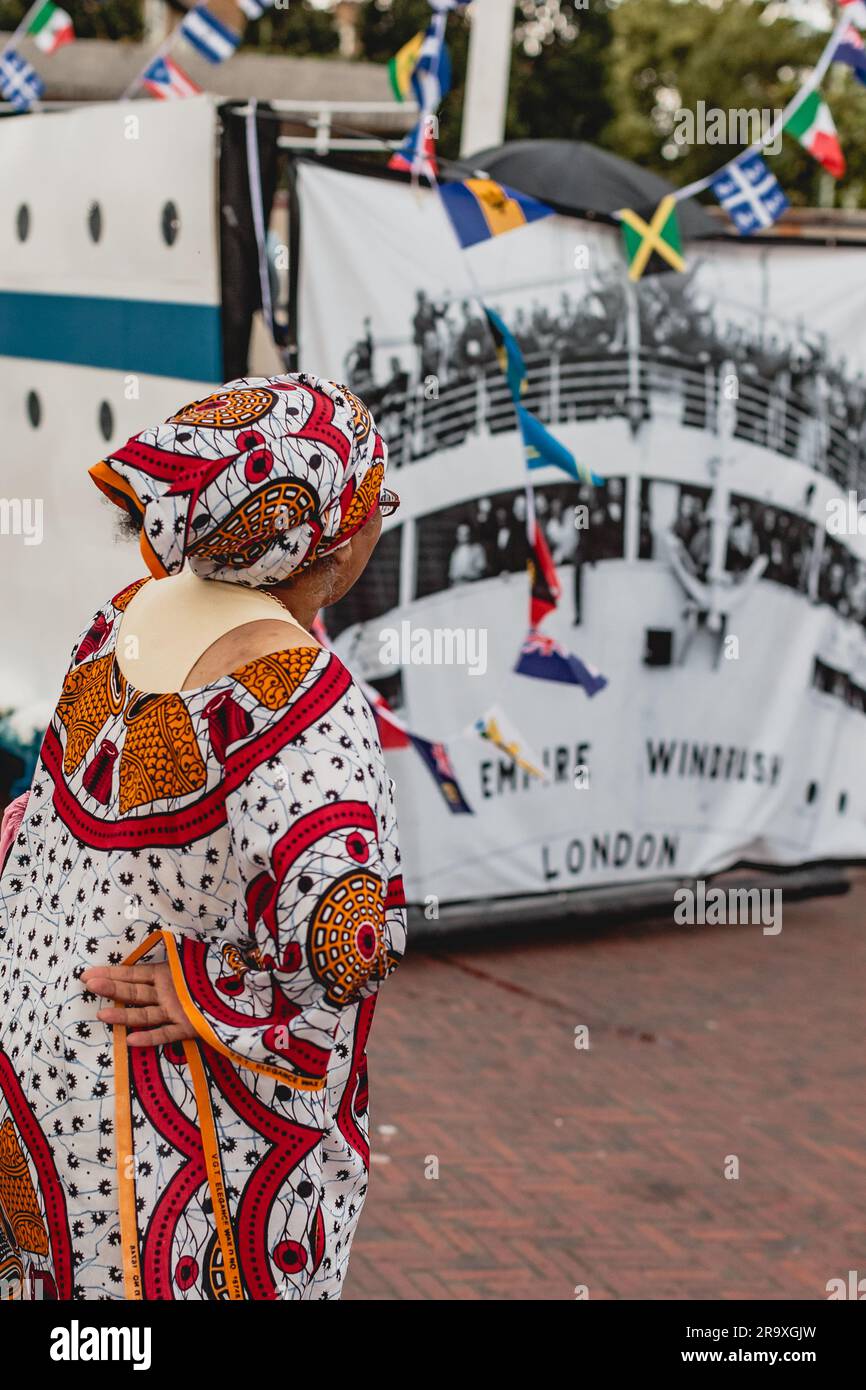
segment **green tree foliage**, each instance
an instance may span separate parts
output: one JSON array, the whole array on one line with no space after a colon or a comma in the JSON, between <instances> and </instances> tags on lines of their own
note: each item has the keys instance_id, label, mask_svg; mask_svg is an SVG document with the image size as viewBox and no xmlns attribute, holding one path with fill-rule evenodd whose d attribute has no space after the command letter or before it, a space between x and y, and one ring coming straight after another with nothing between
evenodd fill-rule
<instances>
[{"instance_id":1,"label":"green tree foliage","mask_svg":"<svg viewBox=\"0 0 866 1390\"><path fill-rule=\"evenodd\" d=\"M786 104L821 51L827 36L794 17L804 11L782 0L514 0L514 40L505 137L585 139L660 172L679 186L715 171L742 146L735 143L680 143L674 136L686 133L682 111L696 112L701 101L707 110L775 112ZM823 83L848 161L848 173L835 186L796 141L785 136L781 153L771 158L771 167L793 202L803 204L833 201L855 205L866 202L866 90L846 68L836 65ZM292 0L287 8L274 8L246 29L245 45L276 53L328 56L338 52L338 38L332 12L302 0ZM360 6L359 33L362 59L384 64L430 20L428 0L367 0ZM64 0L80 37L141 38L141 0ZM455 11L448 18L448 40L452 63L452 89L440 112L440 152L446 159L458 154L469 32L466 16ZM0 0L0 29L13 30L27 9L26 0ZM836 13L832 0L813 0L828 22Z\"/></svg>"},{"instance_id":2,"label":"green tree foliage","mask_svg":"<svg viewBox=\"0 0 866 1390\"><path fill-rule=\"evenodd\" d=\"M609 57L608 82L616 113L601 137L607 148L659 172L681 186L716 170L742 148L742 144L677 143L675 132L684 130L681 111L698 112L698 102L722 111L781 110L798 89L808 68L813 65L829 36L788 17L784 5L767 0L623 0L612 13L614 41ZM824 83L849 163L849 173L839 185L838 194L856 193L866 171L866 92L846 69L836 66ZM816 204L828 185L820 167L792 137L784 136L782 152L768 162L793 203Z\"/></svg>"},{"instance_id":3,"label":"green tree foliage","mask_svg":"<svg viewBox=\"0 0 866 1390\"><path fill-rule=\"evenodd\" d=\"M597 142L617 110L611 99L615 95L607 80L608 55L612 44L612 6L605 0L587 0L586 6L574 4L574 0L559 0L558 6L536 0L523 0L515 6L515 40L505 138L563 138Z\"/></svg>"},{"instance_id":4,"label":"green tree foliage","mask_svg":"<svg viewBox=\"0 0 866 1390\"><path fill-rule=\"evenodd\" d=\"M277 52L297 57L312 56L325 56L337 53L339 38L330 12L312 6L308 0L291 0L288 8L270 9L257 21L247 24L243 45L268 52Z\"/></svg>"},{"instance_id":5,"label":"green tree foliage","mask_svg":"<svg viewBox=\"0 0 866 1390\"><path fill-rule=\"evenodd\" d=\"M140 39L143 33L141 0L57 0L72 18L77 36L83 38L117 39L121 38ZM30 6L30 0L0 0L0 30L13 32Z\"/></svg>"},{"instance_id":6,"label":"green tree foliage","mask_svg":"<svg viewBox=\"0 0 866 1390\"><path fill-rule=\"evenodd\" d=\"M366 60L386 64L403 45L427 26L431 13L427 0L369 0L362 10L359 34L362 55ZM447 40L452 64L452 86L438 113L440 123L438 149L443 158L456 158L459 150L462 103L468 45L468 26L464 17L456 12L448 17Z\"/></svg>"},{"instance_id":7,"label":"green tree foliage","mask_svg":"<svg viewBox=\"0 0 866 1390\"><path fill-rule=\"evenodd\" d=\"M589 0L586 9L570 0L518 0L514 7L514 50L511 68L506 134L509 140L555 134L562 138L596 139L615 114L606 90L605 55L612 40L610 7L606 0ZM363 55L368 61L387 62L402 45L427 25L431 10L426 0L369 0L362 12L360 34ZM452 63L452 89L440 112L440 153L446 157L456 157L458 151L468 44L469 25L465 17L455 12L448 19L448 42Z\"/></svg>"}]
</instances>

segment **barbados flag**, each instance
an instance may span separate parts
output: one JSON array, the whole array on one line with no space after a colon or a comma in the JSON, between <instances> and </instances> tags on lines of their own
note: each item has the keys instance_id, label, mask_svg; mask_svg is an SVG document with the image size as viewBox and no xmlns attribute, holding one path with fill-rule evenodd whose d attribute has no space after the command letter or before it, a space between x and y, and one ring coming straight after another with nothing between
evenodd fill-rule
<instances>
[{"instance_id":1,"label":"barbados flag","mask_svg":"<svg viewBox=\"0 0 866 1390\"><path fill-rule=\"evenodd\" d=\"M520 193L492 180L474 178L465 181L441 184L439 190L447 213L460 243L464 249L491 238L542 219L553 214L553 209L526 194Z\"/></svg>"}]
</instances>

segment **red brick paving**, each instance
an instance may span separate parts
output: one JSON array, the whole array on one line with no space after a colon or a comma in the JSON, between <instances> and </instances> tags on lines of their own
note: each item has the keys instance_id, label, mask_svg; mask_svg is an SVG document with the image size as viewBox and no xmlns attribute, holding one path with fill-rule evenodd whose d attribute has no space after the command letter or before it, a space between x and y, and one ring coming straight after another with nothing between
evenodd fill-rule
<instances>
[{"instance_id":1,"label":"red brick paving","mask_svg":"<svg viewBox=\"0 0 866 1390\"><path fill-rule=\"evenodd\" d=\"M823 1299L828 1278L866 1271L866 1137L864 1019L866 874L858 873L849 895L785 903L781 935L766 938L756 926L675 927L669 922L489 944L418 946L382 993L370 1048L374 1167L345 1293L346 1299L571 1300L577 1285L587 1285L591 1299ZM590 1029L590 1051L576 1051L573 1030L582 1023ZM722 1174L728 1154L739 1157L739 1180ZM424 1177L431 1156L438 1161L438 1179Z\"/></svg>"}]
</instances>

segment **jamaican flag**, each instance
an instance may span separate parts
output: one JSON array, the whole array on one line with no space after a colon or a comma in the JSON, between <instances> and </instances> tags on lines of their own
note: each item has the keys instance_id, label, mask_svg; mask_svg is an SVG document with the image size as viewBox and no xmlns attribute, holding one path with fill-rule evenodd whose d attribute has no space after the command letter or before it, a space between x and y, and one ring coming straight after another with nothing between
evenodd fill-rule
<instances>
[{"instance_id":1,"label":"jamaican flag","mask_svg":"<svg viewBox=\"0 0 866 1390\"><path fill-rule=\"evenodd\" d=\"M685 265L676 211L676 199L671 195L666 195L661 201L649 223L629 209L622 209L617 214L621 224L626 254L629 264L629 279L636 282L644 274L670 270L685 271Z\"/></svg>"}]
</instances>

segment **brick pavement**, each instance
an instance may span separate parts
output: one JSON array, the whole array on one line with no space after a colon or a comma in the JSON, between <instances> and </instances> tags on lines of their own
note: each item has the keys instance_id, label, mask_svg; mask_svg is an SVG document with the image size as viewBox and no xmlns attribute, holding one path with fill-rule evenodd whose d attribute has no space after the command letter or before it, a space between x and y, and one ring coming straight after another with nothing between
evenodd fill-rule
<instances>
[{"instance_id":1,"label":"brick pavement","mask_svg":"<svg viewBox=\"0 0 866 1390\"><path fill-rule=\"evenodd\" d=\"M572 1300L576 1285L588 1285L591 1299L822 1299L828 1278L866 1271L866 1134L863 994L866 977L866 873L857 873L851 894L785 904L781 936L766 938L756 926L677 927L663 922L517 940L417 948L382 994L370 1051L374 1156L372 1181L345 1292L346 1299ZM575 1050L574 1029L589 1027L590 1050ZM728 1155L739 1158L739 1180L723 1176ZM438 1162L438 1179L424 1176L432 1161Z\"/></svg>"}]
</instances>

